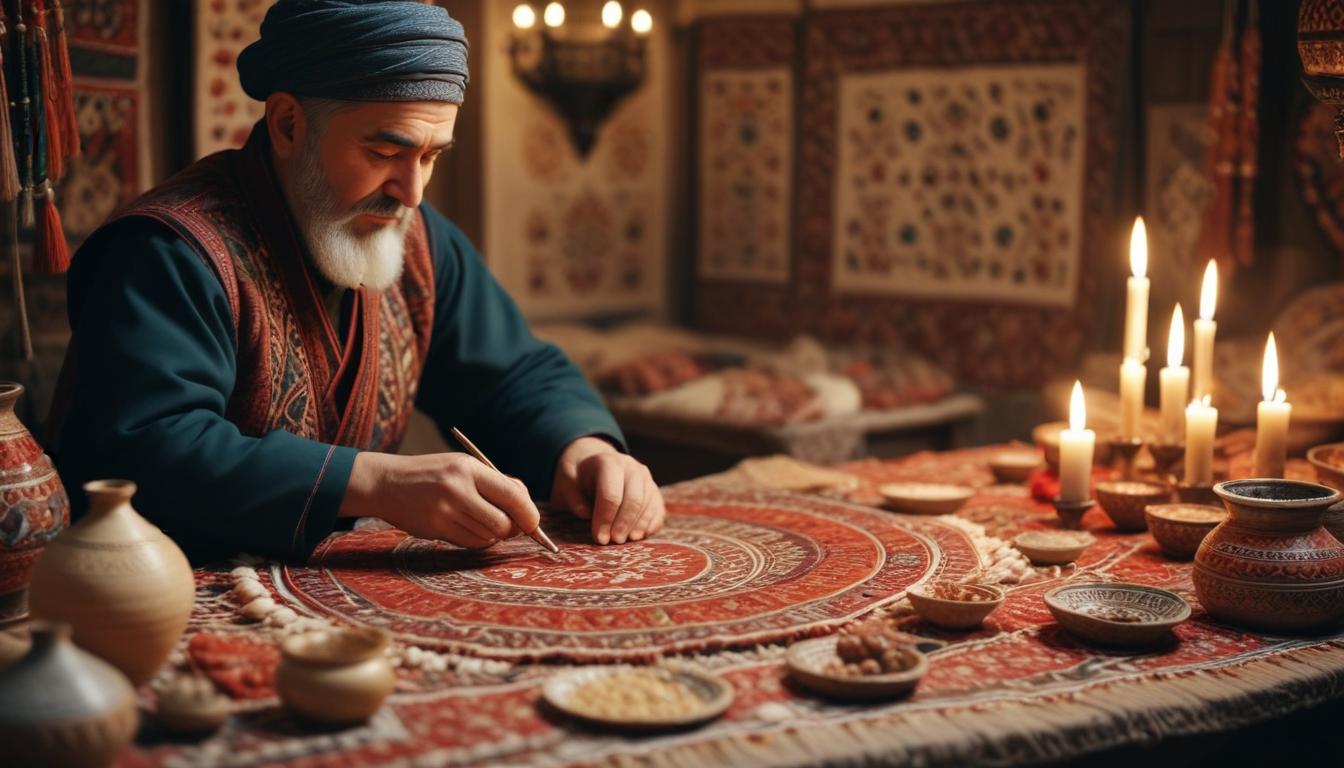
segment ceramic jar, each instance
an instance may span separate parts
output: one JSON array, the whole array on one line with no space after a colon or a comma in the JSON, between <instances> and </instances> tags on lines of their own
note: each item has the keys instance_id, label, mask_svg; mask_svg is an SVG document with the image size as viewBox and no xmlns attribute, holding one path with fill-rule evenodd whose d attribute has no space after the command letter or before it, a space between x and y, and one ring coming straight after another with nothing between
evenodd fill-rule
<instances>
[{"instance_id":1,"label":"ceramic jar","mask_svg":"<svg viewBox=\"0 0 1344 768\"><path fill-rule=\"evenodd\" d=\"M1230 516L1203 539L1195 555L1193 581L1200 602L1212 617L1232 623L1270 630L1298 630L1320 626L1344 616L1344 545L1321 526L1324 511L1344 496L1331 488L1313 483L1278 479L1249 479L1218 483L1214 488Z\"/></svg>"},{"instance_id":2,"label":"ceramic jar","mask_svg":"<svg viewBox=\"0 0 1344 768\"><path fill-rule=\"evenodd\" d=\"M318 722L343 724L364 721L376 713L395 686L395 675L386 654L390 636L385 631L372 628L324 630L289 636L281 643L281 660L276 672L276 689L285 706L301 717Z\"/></svg>"},{"instance_id":3,"label":"ceramic jar","mask_svg":"<svg viewBox=\"0 0 1344 768\"><path fill-rule=\"evenodd\" d=\"M68 624L38 621L32 626L32 646L27 654L0 672L0 743L5 766L107 766L135 735L139 719L134 692L128 681L116 668L71 644Z\"/></svg>"},{"instance_id":4,"label":"ceramic jar","mask_svg":"<svg viewBox=\"0 0 1344 768\"><path fill-rule=\"evenodd\" d=\"M136 686L150 679L161 667L185 629L194 602L195 586L192 570L182 551L166 535L135 512L130 503L137 486L127 480L98 480L84 485L89 501L88 514L49 545L32 572L29 603L34 616L65 621L72 625L74 642L117 666Z\"/></svg>"},{"instance_id":5,"label":"ceramic jar","mask_svg":"<svg viewBox=\"0 0 1344 768\"><path fill-rule=\"evenodd\" d=\"M20 384L0 381L0 622L26 616L29 577L34 564L45 546L69 525L69 500L52 462L15 414L15 405L25 390Z\"/></svg>"}]
</instances>

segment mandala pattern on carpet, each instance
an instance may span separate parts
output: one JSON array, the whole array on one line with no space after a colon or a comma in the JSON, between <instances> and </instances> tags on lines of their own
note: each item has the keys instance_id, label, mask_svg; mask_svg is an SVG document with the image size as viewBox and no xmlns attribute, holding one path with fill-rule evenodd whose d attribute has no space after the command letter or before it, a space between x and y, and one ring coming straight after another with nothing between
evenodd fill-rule
<instances>
[{"instance_id":1,"label":"mandala pattern on carpet","mask_svg":"<svg viewBox=\"0 0 1344 768\"><path fill-rule=\"evenodd\" d=\"M497 658L642 659L666 653L752 646L824 632L901 597L907 586L938 573L964 574L980 565L973 542L962 530L938 521L903 518L872 509L808 497L675 489L668 496L668 528L654 540L615 547L592 546L586 522L566 516L547 521L546 528L562 549L553 557L522 536L482 553L409 537L395 530L363 531L329 539L306 567L276 566L275 581L281 592L307 609L341 620L386 628L407 643Z\"/></svg>"}]
</instances>

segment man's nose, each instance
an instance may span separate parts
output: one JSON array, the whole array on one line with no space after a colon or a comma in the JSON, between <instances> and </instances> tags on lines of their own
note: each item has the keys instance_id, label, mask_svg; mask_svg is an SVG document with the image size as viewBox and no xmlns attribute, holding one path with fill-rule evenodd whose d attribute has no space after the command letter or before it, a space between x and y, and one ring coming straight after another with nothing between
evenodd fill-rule
<instances>
[{"instance_id":1,"label":"man's nose","mask_svg":"<svg viewBox=\"0 0 1344 768\"><path fill-rule=\"evenodd\" d=\"M419 163L413 161L400 165L395 175L388 179L384 186L384 192L409 208L414 208L418 206L423 198L424 179Z\"/></svg>"}]
</instances>

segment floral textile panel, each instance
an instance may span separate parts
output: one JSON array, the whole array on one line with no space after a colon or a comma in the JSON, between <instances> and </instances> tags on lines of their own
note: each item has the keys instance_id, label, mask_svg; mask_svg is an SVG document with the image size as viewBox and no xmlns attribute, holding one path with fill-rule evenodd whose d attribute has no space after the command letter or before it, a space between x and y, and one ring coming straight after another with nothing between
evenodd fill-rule
<instances>
[{"instance_id":1,"label":"floral textile panel","mask_svg":"<svg viewBox=\"0 0 1344 768\"><path fill-rule=\"evenodd\" d=\"M236 66L237 57L244 48L259 37L260 24L271 3L267 0L206 0L197 4L195 38L195 156L199 158L219 150L242 147L254 123L264 114L264 104L250 98L243 92Z\"/></svg>"},{"instance_id":2,"label":"floral textile panel","mask_svg":"<svg viewBox=\"0 0 1344 768\"><path fill-rule=\"evenodd\" d=\"M790 275L792 149L793 145L792 74L786 67L757 70L712 71L702 79L698 271L703 278L773 283L788 282Z\"/></svg>"},{"instance_id":3,"label":"floral textile panel","mask_svg":"<svg viewBox=\"0 0 1344 768\"><path fill-rule=\"evenodd\" d=\"M833 290L855 292L1066 307L1075 303L1082 251L1083 191L1086 155L1086 70L1082 64L981 66L949 69L910 69L844 75L840 80L835 212L833 219Z\"/></svg>"}]
</instances>

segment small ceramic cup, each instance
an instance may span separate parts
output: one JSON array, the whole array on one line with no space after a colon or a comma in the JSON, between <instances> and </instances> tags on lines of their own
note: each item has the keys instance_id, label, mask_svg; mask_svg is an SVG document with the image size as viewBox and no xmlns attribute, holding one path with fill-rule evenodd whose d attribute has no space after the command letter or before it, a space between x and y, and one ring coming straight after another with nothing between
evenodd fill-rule
<instances>
[{"instance_id":1,"label":"small ceramic cup","mask_svg":"<svg viewBox=\"0 0 1344 768\"><path fill-rule=\"evenodd\" d=\"M385 652L391 636L382 630L372 628L320 630L286 637L281 644L281 660L276 673L276 688L285 706L304 719L325 723L345 724L366 720L376 712L395 687L396 679Z\"/></svg>"}]
</instances>

